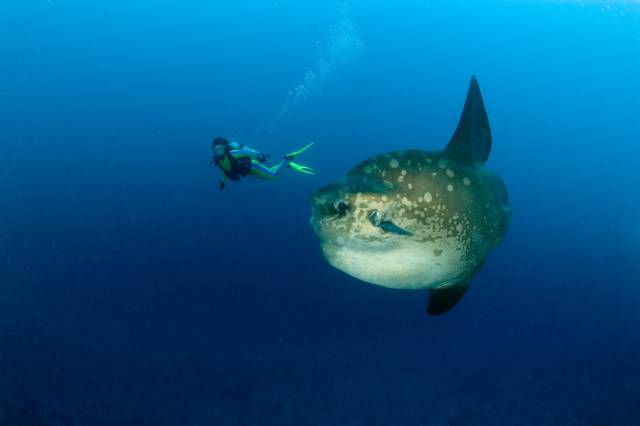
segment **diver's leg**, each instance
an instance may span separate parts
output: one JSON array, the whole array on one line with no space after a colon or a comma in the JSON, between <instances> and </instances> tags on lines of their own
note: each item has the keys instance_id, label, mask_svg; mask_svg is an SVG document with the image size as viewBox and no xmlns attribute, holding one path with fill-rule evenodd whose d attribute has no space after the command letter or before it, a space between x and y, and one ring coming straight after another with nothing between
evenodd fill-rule
<instances>
[{"instance_id":1,"label":"diver's leg","mask_svg":"<svg viewBox=\"0 0 640 426\"><path fill-rule=\"evenodd\" d=\"M310 148L310 147L314 145L313 141L312 143L310 143L298 150L291 153L285 155L285 158L289 160L293 160L294 159Z\"/></svg>"},{"instance_id":2,"label":"diver's leg","mask_svg":"<svg viewBox=\"0 0 640 426\"><path fill-rule=\"evenodd\" d=\"M251 168L251 176L261 179L275 180L281 172L283 170L287 167L290 161L286 160L270 167L256 161L252 161Z\"/></svg>"},{"instance_id":3,"label":"diver's leg","mask_svg":"<svg viewBox=\"0 0 640 426\"><path fill-rule=\"evenodd\" d=\"M286 155L285 154L285 160L273 166L269 167L260 162L255 159L252 159L252 164L251 175L260 179L264 179L275 180L282 171L283 170L288 167L297 172L302 174L313 175L314 171L312 168L293 162L295 158L310 148L313 144L312 142L298 150Z\"/></svg>"}]
</instances>

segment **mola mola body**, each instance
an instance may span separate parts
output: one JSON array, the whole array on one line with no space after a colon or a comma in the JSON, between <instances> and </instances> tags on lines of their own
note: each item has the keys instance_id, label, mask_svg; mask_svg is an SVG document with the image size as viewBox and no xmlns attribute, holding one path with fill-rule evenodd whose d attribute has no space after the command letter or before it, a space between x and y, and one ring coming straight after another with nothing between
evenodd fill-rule
<instances>
[{"instance_id":1,"label":"mola mola body","mask_svg":"<svg viewBox=\"0 0 640 426\"><path fill-rule=\"evenodd\" d=\"M464 295L469 287L468 281L480 268L489 251L501 241L508 228L511 213L506 189L500 177L485 167L492 145L490 126L477 80L472 77L460 121L449 144L441 151L408 150L385 153L365 160L348 172L345 179L320 189L313 194L311 224L320 241L324 256L331 265L365 282L397 289L429 289L430 297L427 312L436 315L451 309Z\"/></svg>"}]
</instances>

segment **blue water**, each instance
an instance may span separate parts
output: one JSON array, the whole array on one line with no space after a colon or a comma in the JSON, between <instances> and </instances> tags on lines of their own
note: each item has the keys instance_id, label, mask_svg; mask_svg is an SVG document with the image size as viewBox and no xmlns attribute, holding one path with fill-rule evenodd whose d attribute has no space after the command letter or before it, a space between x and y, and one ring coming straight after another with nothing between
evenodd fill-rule
<instances>
[{"instance_id":1,"label":"blue water","mask_svg":"<svg viewBox=\"0 0 640 426\"><path fill-rule=\"evenodd\" d=\"M640 425L640 60L640 4L636 1L293 1L246 1L2 0L0 8L0 425ZM338 179L356 163L379 152L409 148L440 149L447 143L456 125L471 74L479 79L492 126L494 146L487 166L501 175L510 193L513 221L503 243L490 254L467 295L451 312L435 318L425 315L427 293L383 289L358 281L326 264L309 223L309 196L316 188ZM221 134L272 154L273 159L310 141L316 145L302 158L318 172L313 178L286 172L278 182L244 180L218 192L218 173L208 167L211 139Z\"/></svg>"}]
</instances>

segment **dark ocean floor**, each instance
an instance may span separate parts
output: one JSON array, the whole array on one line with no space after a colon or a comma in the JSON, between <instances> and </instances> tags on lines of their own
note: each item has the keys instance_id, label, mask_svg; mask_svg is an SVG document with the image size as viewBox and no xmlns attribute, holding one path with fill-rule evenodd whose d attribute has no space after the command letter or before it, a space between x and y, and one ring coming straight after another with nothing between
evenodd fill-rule
<instances>
[{"instance_id":1,"label":"dark ocean floor","mask_svg":"<svg viewBox=\"0 0 640 426\"><path fill-rule=\"evenodd\" d=\"M448 353L448 359L420 360L427 343L352 341L325 341L321 344L285 342L240 347L220 346L215 355L136 357L124 350L120 355L81 349L68 342L48 338L33 332L19 334L2 330L1 339L3 351L0 366L3 387L0 391L0 424L13 426L126 425L373 425L640 425L640 371L632 363L616 362L614 354L603 359L587 356L579 360L560 356L532 361L530 356L491 356L489 351L470 365L468 353L461 346L455 357Z\"/></svg>"},{"instance_id":2,"label":"dark ocean floor","mask_svg":"<svg viewBox=\"0 0 640 426\"><path fill-rule=\"evenodd\" d=\"M287 257L254 258L241 283L228 274L212 279L225 264L207 263L208 255L198 259L195 248L189 262L160 262L126 267L115 263L102 269L88 263L77 272L36 269L37 275L22 275L6 282L0 297L0 426L75 426L326 425L577 425L640 425L640 342L639 293L619 284L636 273L635 263L620 254L618 263L589 262L573 263L526 263L537 249L532 242L527 250L503 248L501 261L489 261L460 305L442 317L425 316L425 292L400 292L362 284L326 266L320 256L309 256L289 267ZM238 257L232 250L221 261L231 262ZM293 279L278 279L284 270Z\"/></svg>"}]
</instances>

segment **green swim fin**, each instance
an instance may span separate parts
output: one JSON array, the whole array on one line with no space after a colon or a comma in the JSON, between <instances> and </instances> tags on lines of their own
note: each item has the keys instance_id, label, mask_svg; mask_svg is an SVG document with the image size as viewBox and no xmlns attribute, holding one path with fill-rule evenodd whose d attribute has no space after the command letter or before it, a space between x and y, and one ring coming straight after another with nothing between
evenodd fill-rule
<instances>
[{"instance_id":1,"label":"green swim fin","mask_svg":"<svg viewBox=\"0 0 640 426\"><path fill-rule=\"evenodd\" d=\"M304 152L312 146L315 144L312 142L298 150L291 153L285 155L285 158L288 160L292 160Z\"/></svg>"},{"instance_id":2,"label":"green swim fin","mask_svg":"<svg viewBox=\"0 0 640 426\"><path fill-rule=\"evenodd\" d=\"M309 167L294 162L290 162L287 166L297 172L308 175L314 175L315 173L313 169Z\"/></svg>"}]
</instances>

